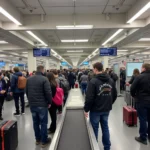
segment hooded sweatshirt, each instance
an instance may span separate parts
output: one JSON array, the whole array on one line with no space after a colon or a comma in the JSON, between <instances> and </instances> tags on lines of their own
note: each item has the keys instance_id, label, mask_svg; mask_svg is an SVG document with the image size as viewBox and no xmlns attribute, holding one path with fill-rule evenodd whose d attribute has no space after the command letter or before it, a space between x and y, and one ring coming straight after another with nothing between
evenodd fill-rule
<instances>
[{"instance_id":1,"label":"hooded sweatshirt","mask_svg":"<svg viewBox=\"0 0 150 150\"><path fill-rule=\"evenodd\" d=\"M90 112L88 111L95 112L107 112L111 110L112 109L112 105L115 101L117 98L117 91L115 85L113 81L108 75L104 74L99 74L92 78L88 85L88 87L86 97L85 104L84 108L85 112Z\"/></svg>"}]
</instances>

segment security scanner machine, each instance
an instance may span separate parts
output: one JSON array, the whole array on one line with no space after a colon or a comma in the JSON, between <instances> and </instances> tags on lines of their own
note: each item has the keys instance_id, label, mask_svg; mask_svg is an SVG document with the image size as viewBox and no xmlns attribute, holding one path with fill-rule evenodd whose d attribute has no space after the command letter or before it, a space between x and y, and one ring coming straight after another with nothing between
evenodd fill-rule
<instances>
[{"instance_id":1,"label":"security scanner machine","mask_svg":"<svg viewBox=\"0 0 150 150\"><path fill-rule=\"evenodd\" d=\"M81 93L80 89L72 89L70 93L68 99L68 101L65 108L64 109L62 116L58 123L56 131L53 137L51 145L49 149L50 150L100 150L94 134L93 129L89 121L89 120L86 119L84 115L84 110L83 108L84 104L83 97Z\"/></svg>"}]
</instances>

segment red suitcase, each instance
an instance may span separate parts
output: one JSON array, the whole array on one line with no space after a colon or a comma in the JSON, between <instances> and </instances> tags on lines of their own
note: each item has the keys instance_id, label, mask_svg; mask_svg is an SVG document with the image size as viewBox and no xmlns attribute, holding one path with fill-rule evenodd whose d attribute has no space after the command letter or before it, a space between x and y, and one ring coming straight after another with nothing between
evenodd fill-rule
<instances>
[{"instance_id":1,"label":"red suitcase","mask_svg":"<svg viewBox=\"0 0 150 150\"><path fill-rule=\"evenodd\" d=\"M133 107L129 106L124 106L123 109L123 121L129 126L137 126L137 112Z\"/></svg>"},{"instance_id":2,"label":"red suitcase","mask_svg":"<svg viewBox=\"0 0 150 150\"><path fill-rule=\"evenodd\" d=\"M75 83L75 88L78 88L78 83Z\"/></svg>"}]
</instances>

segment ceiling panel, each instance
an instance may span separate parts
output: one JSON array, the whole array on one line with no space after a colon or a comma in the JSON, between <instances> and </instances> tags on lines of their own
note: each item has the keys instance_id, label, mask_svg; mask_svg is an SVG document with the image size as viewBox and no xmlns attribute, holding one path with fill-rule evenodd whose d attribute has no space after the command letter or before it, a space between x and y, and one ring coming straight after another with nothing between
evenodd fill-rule
<instances>
[{"instance_id":1,"label":"ceiling panel","mask_svg":"<svg viewBox=\"0 0 150 150\"><path fill-rule=\"evenodd\" d=\"M73 7L44 7L44 9L46 12L46 14L51 15L64 15L69 14L67 15L72 14L73 14Z\"/></svg>"},{"instance_id":2,"label":"ceiling panel","mask_svg":"<svg viewBox=\"0 0 150 150\"><path fill-rule=\"evenodd\" d=\"M105 6L101 6L95 7L94 6L92 7L88 6L90 7L76 7L75 10L76 14L101 14L103 11Z\"/></svg>"},{"instance_id":3,"label":"ceiling panel","mask_svg":"<svg viewBox=\"0 0 150 150\"><path fill-rule=\"evenodd\" d=\"M127 6L123 6L118 10L117 10L112 6L107 6L105 10L105 13L123 13L127 12L130 8L130 6L125 5Z\"/></svg>"},{"instance_id":4,"label":"ceiling panel","mask_svg":"<svg viewBox=\"0 0 150 150\"><path fill-rule=\"evenodd\" d=\"M24 7L25 6L22 1L23 0L9 0L14 6L19 7Z\"/></svg>"},{"instance_id":5,"label":"ceiling panel","mask_svg":"<svg viewBox=\"0 0 150 150\"><path fill-rule=\"evenodd\" d=\"M150 9L148 10L137 19L144 19L150 16Z\"/></svg>"},{"instance_id":6,"label":"ceiling panel","mask_svg":"<svg viewBox=\"0 0 150 150\"><path fill-rule=\"evenodd\" d=\"M11 22L9 19L2 14L0 12L0 21Z\"/></svg>"},{"instance_id":7,"label":"ceiling panel","mask_svg":"<svg viewBox=\"0 0 150 150\"><path fill-rule=\"evenodd\" d=\"M39 3L38 0L10 0L12 4L17 7L26 7L26 5L27 5L28 7L39 7L41 5ZM27 4L25 5L25 4ZM25 3L24 3L25 2Z\"/></svg>"},{"instance_id":8,"label":"ceiling panel","mask_svg":"<svg viewBox=\"0 0 150 150\"><path fill-rule=\"evenodd\" d=\"M123 5L132 5L135 4L137 0L124 0L124 2ZM119 4L119 3L121 0L111 0L109 1L108 5L116 5ZM123 0L122 0L123 1Z\"/></svg>"},{"instance_id":9,"label":"ceiling panel","mask_svg":"<svg viewBox=\"0 0 150 150\"><path fill-rule=\"evenodd\" d=\"M44 5L44 7L47 6L73 6L73 0L40 0L40 1L43 7Z\"/></svg>"},{"instance_id":10,"label":"ceiling panel","mask_svg":"<svg viewBox=\"0 0 150 150\"><path fill-rule=\"evenodd\" d=\"M28 9L24 9L20 8L18 9L24 14L30 15L35 14L44 14L43 10L41 9L43 8L37 7L35 10L34 8L32 12L31 13Z\"/></svg>"},{"instance_id":11,"label":"ceiling panel","mask_svg":"<svg viewBox=\"0 0 150 150\"><path fill-rule=\"evenodd\" d=\"M106 5L107 4L107 0L77 0L76 3L77 6L83 5L87 6L96 5L94 6L99 5Z\"/></svg>"}]
</instances>

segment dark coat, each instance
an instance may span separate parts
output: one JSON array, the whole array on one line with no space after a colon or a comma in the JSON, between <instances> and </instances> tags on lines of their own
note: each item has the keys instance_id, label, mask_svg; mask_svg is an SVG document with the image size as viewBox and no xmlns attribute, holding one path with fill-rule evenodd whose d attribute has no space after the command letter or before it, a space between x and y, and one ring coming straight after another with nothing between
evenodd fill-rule
<instances>
[{"instance_id":1,"label":"dark coat","mask_svg":"<svg viewBox=\"0 0 150 150\"><path fill-rule=\"evenodd\" d=\"M137 76L135 80L134 81L131 86L130 91L132 97L136 97L137 98L137 102L143 105L147 106L149 105L150 107L150 71L146 71L142 73L140 74L142 75Z\"/></svg>"},{"instance_id":2,"label":"dark coat","mask_svg":"<svg viewBox=\"0 0 150 150\"><path fill-rule=\"evenodd\" d=\"M42 73L38 72L37 71L36 75L32 76L27 79L26 92L29 102L29 104L32 108L32 106L37 107L48 107L48 105L52 103L52 93L51 89L50 84L47 78L42 75Z\"/></svg>"},{"instance_id":3,"label":"dark coat","mask_svg":"<svg viewBox=\"0 0 150 150\"><path fill-rule=\"evenodd\" d=\"M8 91L7 90L7 85L4 79L2 79L0 80L2 83L2 90ZM3 95L0 94L0 96L6 96L8 94L6 93Z\"/></svg>"}]
</instances>

